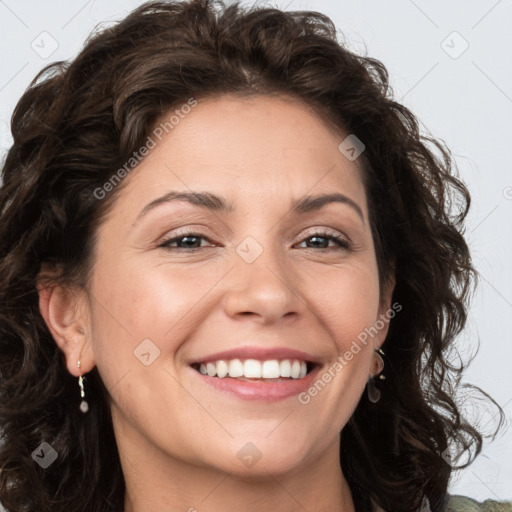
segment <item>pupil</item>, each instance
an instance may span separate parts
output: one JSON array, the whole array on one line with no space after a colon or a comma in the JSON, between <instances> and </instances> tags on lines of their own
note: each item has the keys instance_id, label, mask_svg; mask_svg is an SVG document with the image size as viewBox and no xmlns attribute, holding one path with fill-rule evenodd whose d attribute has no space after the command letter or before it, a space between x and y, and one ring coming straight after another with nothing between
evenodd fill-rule
<instances>
[{"instance_id":1,"label":"pupil","mask_svg":"<svg viewBox=\"0 0 512 512\"><path fill-rule=\"evenodd\" d=\"M183 242L184 241L188 240L189 242L185 242L185 245L190 245L189 241L192 240L197 240L197 237L193 236L187 236L182 238ZM193 241L192 244L193 246Z\"/></svg>"},{"instance_id":2,"label":"pupil","mask_svg":"<svg viewBox=\"0 0 512 512\"><path fill-rule=\"evenodd\" d=\"M323 237L317 236L315 236L311 238L312 241L317 240L321 240L325 241L325 238ZM326 244L321 244L324 245Z\"/></svg>"}]
</instances>

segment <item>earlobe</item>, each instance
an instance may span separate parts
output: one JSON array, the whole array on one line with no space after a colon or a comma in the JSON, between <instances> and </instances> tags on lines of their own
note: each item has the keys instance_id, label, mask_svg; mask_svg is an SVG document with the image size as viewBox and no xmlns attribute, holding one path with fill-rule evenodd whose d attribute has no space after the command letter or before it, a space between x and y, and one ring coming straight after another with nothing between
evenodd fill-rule
<instances>
[{"instance_id":1,"label":"earlobe","mask_svg":"<svg viewBox=\"0 0 512 512\"><path fill-rule=\"evenodd\" d=\"M94 362L87 332L89 323L86 300L83 294L60 285L38 285L39 299L39 310L54 340L64 354L68 371L73 375L78 377L82 373L90 371L94 366ZM77 360L80 360L81 368L77 367Z\"/></svg>"}]
</instances>

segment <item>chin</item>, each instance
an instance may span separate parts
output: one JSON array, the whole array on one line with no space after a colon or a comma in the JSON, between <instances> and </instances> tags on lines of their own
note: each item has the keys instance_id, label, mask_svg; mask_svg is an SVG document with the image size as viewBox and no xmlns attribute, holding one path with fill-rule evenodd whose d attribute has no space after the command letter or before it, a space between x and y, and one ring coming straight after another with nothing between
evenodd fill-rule
<instances>
[{"instance_id":1,"label":"chin","mask_svg":"<svg viewBox=\"0 0 512 512\"><path fill-rule=\"evenodd\" d=\"M219 446L214 453L210 451L207 464L213 466L218 470L243 479L248 478L258 480L268 480L270 474L275 477L292 473L298 470L300 466L305 464L305 451L303 447L290 444L289 436L287 443L265 440L262 435L260 440L252 438L254 440L232 441L222 450ZM204 450L202 452L204 460Z\"/></svg>"}]
</instances>

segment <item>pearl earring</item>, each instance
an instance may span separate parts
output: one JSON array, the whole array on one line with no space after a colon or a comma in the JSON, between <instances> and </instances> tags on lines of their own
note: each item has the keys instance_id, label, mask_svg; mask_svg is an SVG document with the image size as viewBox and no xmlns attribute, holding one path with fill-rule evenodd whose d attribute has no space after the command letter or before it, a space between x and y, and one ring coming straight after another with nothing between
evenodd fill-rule
<instances>
[{"instance_id":1,"label":"pearl earring","mask_svg":"<svg viewBox=\"0 0 512 512\"><path fill-rule=\"evenodd\" d=\"M80 395L82 399L79 407L81 412L85 414L88 410L89 406L86 400L83 400L85 396L84 386L83 384L84 378L82 374L79 377L78 382L80 389ZM77 362L77 367L80 368L81 364L79 359Z\"/></svg>"}]
</instances>

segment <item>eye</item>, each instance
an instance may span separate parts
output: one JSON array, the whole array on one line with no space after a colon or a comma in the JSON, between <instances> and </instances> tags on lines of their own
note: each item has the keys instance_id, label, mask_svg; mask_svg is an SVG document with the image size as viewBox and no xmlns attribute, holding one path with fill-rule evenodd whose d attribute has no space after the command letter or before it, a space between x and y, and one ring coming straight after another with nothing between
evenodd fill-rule
<instances>
[{"instance_id":1,"label":"eye","mask_svg":"<svg viewBox=\"0 0 512 512\"><path fill-rule=\"evenodd\" d=\"M201 248L201 240L206 240L211 243L209 239L201 234L195 233L189 232L191 233L185 233L180 235L163 241L158 247L164 248L170 250L180 250L180 249L193 251L197 249ZM173 245L177 242L177 246Z\"/></svg>"},{"instance_id":2,"label":"eye","mask_svg":"<svg viewBox=\"0 0 512 512\"><path fill-rule=\"evenodd\" d=\"M181 234L163 241L158 247L168 250L177 250L194 251L206 246L200 244L203 239L213 245L209 238L199 233L190 232ZM302 243L305 241L312 241L318 245L305 248L320 249L346 250L350 249L350 243L345 239L335 233L319 232L307 237ZM335 246L328 246L329 242L334 242Z\"/></svg>"},{"instance_id":3,"label":"eye","mask_svg":"<svg viewBox=\"0 0 512 512\"><path fill-rule=\"evenodd\" d=\"M304 241L313 241L319 245L311 247L306 247L309 248L328 249L329 247L324 244L329 243L329 241L333 241L336 245L335 247L330 246L335 250L346 250L350 249L350 244L347 240L335 233L317 232L307 237Z\"/></svg>"}]
</instances>

